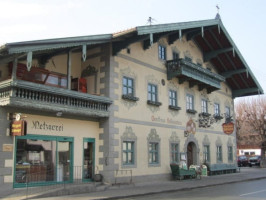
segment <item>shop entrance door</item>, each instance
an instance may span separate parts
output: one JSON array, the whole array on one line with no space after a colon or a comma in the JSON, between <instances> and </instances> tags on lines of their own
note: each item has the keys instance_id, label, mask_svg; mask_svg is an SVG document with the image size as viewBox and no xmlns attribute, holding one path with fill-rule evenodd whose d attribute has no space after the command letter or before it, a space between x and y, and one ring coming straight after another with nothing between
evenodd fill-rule
<instances>
[{"instance_id":1,"label":"shop entrance door","mask_svg":"<svg viewBox=\"0 0 266 200\"><path fill-rule=\"evenodd\" d=\"M58 144L58 151L57 168L57 182L68 181L70 180L71 168L70 170L71 164L71 160L70 162L71 154L71 143L67 141L68 142L63 141L59 141Z\"/></svg>"},{"instance_id":2,"label":"shop entrance door","mask_svg":"<svg viewBox=\"0 0 266 200\"><path fill-rule=\"evenodd\" d=\"M95 139L91 138L84 138L83 143L83 181L90 181L93 179L95 167Z\"/></svg>"}]
</instances>

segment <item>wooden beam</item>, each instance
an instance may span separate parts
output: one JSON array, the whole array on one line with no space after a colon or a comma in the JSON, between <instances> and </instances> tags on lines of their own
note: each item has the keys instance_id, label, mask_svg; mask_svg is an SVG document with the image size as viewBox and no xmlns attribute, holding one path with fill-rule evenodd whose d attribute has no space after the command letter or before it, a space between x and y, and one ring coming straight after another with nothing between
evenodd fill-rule
<instances>
[{"instance_id":1,"label":"wooden beam","mask_svg":"<svg viewBox=\"0 0 266 200\"><path fill-rule=\"evenodd\" d=\"M239 70L235 70L227 71L220 74L226 78L229 78L234 75L237 74L243 73L247 71L247 69L237 69Z\"/></svg>"},{"instance_id":2,"label":"wooden beam","mask_svg":"<svg viewBox=\"0 0 266 200\"><path fill-rule=\"evenodd\" d=\"M130 44L138 42L145 40L149 39L148 40L150 44L150 35L144 35L142 36L133 36L132 38L128 38L124 40L120 41L116 41L112 43L112 55L114 56L118 54L121 50L127 48Z\"/></svg>"},{"instance_id":3,"label":"wooden beam","mask_svg":"<svg viewBox=\"0 0 266 200\"><path fill-rule=\"evenodd\" d=\"M231 47L229 48L223 48L218 50L212 51L208 53L204 53L204 62L207 62L211 59L222 53L225 53L233 50L233 48Z\"/></svg>"},{"instance_id":4,"label":"wooden beam","mask_svg":"<svg viewBox=\"0 0 266 200\"><path fill-rule=\"evenodd\" d=\"M164 33L154 34L153 35L153 43L159 42L157 41L161 38L169 35L169 32L162 32ZM143 43L143 48L144 50L148 49L151 45L150 39L150 35L149 34L149 39L146 39Z\"/></svg>"},{"instance_id":5,"label":"wooden beam","mask_svg":"<svg viewBox=\"0 0 266 200\"><path fill-rule=\"evenodd\" d=\"M247 88L245 89L233 90L232 93L233 98L237 97L246 96L251 93L255 93L260 94L259 89L257 88Z\"/></svg>"}]
</instances>

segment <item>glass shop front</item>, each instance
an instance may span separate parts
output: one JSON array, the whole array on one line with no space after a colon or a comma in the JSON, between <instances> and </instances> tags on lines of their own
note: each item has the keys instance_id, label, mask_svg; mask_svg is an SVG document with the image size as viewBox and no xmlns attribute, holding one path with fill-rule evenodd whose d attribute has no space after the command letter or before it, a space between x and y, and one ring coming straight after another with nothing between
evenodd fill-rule
<instances>
[{"instance_id":1,"label":"glass shop front","mask_svg":"<svg viewBox=\"0 0 266 200\"><path fill-rule=\"evenodd\" d=\"M14 187L22 187L26 184L33 185L44 184L58 182L71 182L73 178L73 169L73 137L64 137L33 135L25 135L27 136L16 137L16 145L15 166Z\"/></svg>"}]
</instances>

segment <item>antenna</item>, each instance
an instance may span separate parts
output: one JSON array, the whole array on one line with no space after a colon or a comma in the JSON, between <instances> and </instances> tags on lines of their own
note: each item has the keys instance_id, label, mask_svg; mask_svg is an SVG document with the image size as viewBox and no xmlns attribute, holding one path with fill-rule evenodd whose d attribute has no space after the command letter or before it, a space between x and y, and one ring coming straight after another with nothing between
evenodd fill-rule
<instances>
[{"instance_id":1,"label":"antenna","mask_svg":"<svg viewBox=\"0 0 266 200\"><path fill-rule=\"evenodd\" d=\"M153 22L157 20L153 19L155 18L149 17L147 21L147 24L152 25Z\"/></svg>"},{"instance_id":2,"label":"antenna","mask_svg":"<svg viewBox=\"0 0 266 200\"><path fill-rule=\"evenodd\" d=\"M220 8L217 3L216 7L217 9L217 13L215 19L221 20L221 19L219 12Z\"/></svg>"},{"instance_id":3,"label":"antenna","mask_svg":"<svg viewBox=\"0 0 266 200\"><path fill-rule=\"evenodd\" d=\"M217 14L219 14L219 8L220 10L218 3L216 6L217 10Z\"/></svg>"}]
</instances>

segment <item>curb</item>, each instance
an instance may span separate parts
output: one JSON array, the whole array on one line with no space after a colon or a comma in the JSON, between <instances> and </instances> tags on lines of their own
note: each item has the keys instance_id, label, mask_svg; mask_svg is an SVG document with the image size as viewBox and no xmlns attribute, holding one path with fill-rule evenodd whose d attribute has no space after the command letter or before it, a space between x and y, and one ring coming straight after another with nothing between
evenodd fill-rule
<instances>
[{"instance_id":1,"label":"curb","mask_svg":"<svg viewBox=\"0 0 266 200\"><path fill-rule=\"evenodd\" d=\"M183 188L164 190L159 191L155 192L140 193L138 194L126 195L120 196L108 197L100 198L104 200L109 200L120 199L134 197L145 196L158 194L175 192L182 191L187 191L200 188L213 187L215 186L229 184L236 183L244 181L252 181L257 180L266 179L266 175L265 177L249 178L250 179L239 180L224 182L215 184L207 185L195 186ZM95 198L95 200L99 200L99 198Z\"/></svg>"}]
</instances>

